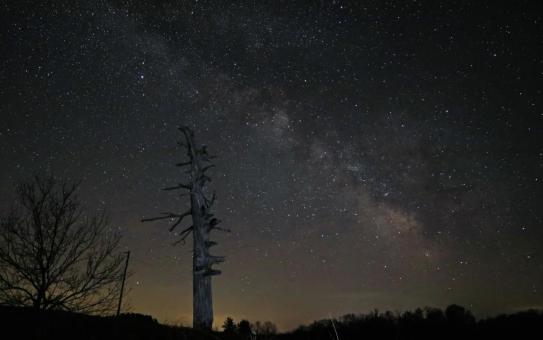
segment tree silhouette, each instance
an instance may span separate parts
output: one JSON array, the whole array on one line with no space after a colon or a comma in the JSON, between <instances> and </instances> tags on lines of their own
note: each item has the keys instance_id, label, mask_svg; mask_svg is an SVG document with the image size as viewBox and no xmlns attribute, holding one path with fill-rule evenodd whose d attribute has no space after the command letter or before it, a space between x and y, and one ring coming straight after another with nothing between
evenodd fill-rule
<instances>
[{"instance_id":1,"label":"tree silhouette","mask_svg":"<svg viewBox=\"0 0 543 340\"><path fill-rule=\"evenodd\" d=\"M475 323L475 319L472 313L468 310L461 306L454 304L447 306L445 311L445 315L448 322L454 324L461 324L466 325Z\"/></svg>"},{"instance_id":2,"label":"tree silhouette","mask_svg":"<svg viewBox=\"0 0 543 340\"><path fill-rule=\"evenodd\" d=\"M174 186L165 188L164 190L187 190L190 197L191 208L182 213L164 212L162 216L144 219L142 221L151 221L167 219L175 222L170 228L172 232L187 217L192 217L192 224L184 229L179 234L180 238L179 242L184 242L189 234L193 234L193 327L210 330L213 323L213 314L211 276L221 274L219 270L212 268L213 265L224 261L224 256L214 256L210 254L210 248L218 243L210 240L209 234L213 229L228 231L218 227L220 221L210 212L216 198L215 191L211 197L206 196L206 184L212 180L206 172L215 165L210 163L213 157L208 154L206 145L196 146L193 131L187 127L179 127L184 137L184 142L178 143L186 149L187 160L175 165L186 169L185 173L188 177L188 181Z\"/></svg>"},{"instance_id":3,"label":"tree silhouette","mask_svg":"<svg viewBox=\"0 0 543 340\"><path fill-rule=\"evenodd\" d=\"M252 328L250 322L247 320L241 320L238 324L238 331L242 339L251 339L252 337Z\"/></svg>"},{"instance_id":4,"label":"tree silhouette","mask_svg":"<svg viewBox=\"0 0 543 340\"><path fill-rule=\"evenodd\" d=\"M223 327L222 325L223 331L226 335L227 334L231 335L236 333L237 332L237 328L236 325L231 317L227 317L224 322Z\"/></svg>"},{"instance_id":5,"label":"tree silhouette","mask_svg":"<svg viewBox=\"0 0 543 340\"><path fill-rule=\"evenodd\" d=\"M273 323L271 321L259 322L261 321L256 321L253 326L254 334L255 332L255 337L258 339L268 339L274 336L277 332L277 326Z\"/></svg>"},{"instance_id":6,"label":"tree silhouette","mask_svg":"<svg viewBox=\"0 0 543 340\"><path fill-rule=\"evenodd\" d=\"M20 183L17 187L16 204L0 218L0 303L5 305L20 306L32 306L36 309L43 310L56 309L92 313L106 312L112 310L119 291L122 272L122 255L116 252L120 239L120 235L111 231L104 214L91 216L84 212L80 202L76 195L78 184L72 184L49 177L36 176L31 180Z\"/></svg>"}]
</instances>

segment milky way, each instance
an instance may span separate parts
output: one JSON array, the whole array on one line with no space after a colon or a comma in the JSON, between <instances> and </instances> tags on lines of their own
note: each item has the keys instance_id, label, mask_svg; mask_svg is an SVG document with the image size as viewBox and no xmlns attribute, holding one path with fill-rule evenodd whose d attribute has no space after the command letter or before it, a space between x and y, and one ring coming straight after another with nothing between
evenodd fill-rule
<instances>
[{"instance_id":1,"label":"milky way","mask_svg":"<svg viewBox=\"0 0 543 340\"><path fill-rule=\"evenodd\" d=\"M163 222L140 224L140 219L164 211L183 211L188 201L160 189L184 178L174 164L182 159L177 126L183 124L194 128L197 139L218 156L212 184L218 195L216 214L233 233L214 235L219 242L216 253L227 256L222 275L214 278L215 319L218 326L225 317L271 320L284 329L330 315L367 312L375 308L397 310L460 303L482 316L543 305L543 235L542 222L543 114L542 5L522 1L509 5L408 1L326 2L311 6L291 1L254 2L220 5L217 1L163 2L159 5L144 5L139 1L97 1L87 4L8 1L2 3L0 94L0 207L10 206L15 182L40 171L83 181L80 195L90 209L107 210L124 237L123 248L132 252L129 300L133 310L173 323L190 323L192 302L190 245L171 247L176 238Z\"/></svg>"}]
</instances>

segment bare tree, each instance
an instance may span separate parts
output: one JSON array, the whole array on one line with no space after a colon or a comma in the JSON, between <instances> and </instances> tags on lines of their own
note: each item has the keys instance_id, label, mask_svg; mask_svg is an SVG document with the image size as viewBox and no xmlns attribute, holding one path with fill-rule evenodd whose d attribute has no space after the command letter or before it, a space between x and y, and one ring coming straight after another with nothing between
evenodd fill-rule
<instances>
[{"instance_id":1,"label":"bare tree","mask_svg":"<svg viewBox=\"0 0 543 340\"><path fill-rule=\"evenodd\" d=\"M91 217L84 211L76 194L78 185L56 180L52 177L42 177L36 176L32 180L20 183L17 187L16 204L8 213L0 218L0 303L5 305L20 306L31 306L40 310L57 309L90 313L104 313L112 310L119 292L122 273L122 254L117 253L120 235L110 230L107 219L103 213Z\"/></svg>"},{"instance_id":2,"label":"bare tree","mask_svg":"<svg viewBox=\"0 0 543 340\"><path fill-rule=\"evenodd\" d=\"M256 339L268 339L273 337L277 332L277 328L275 324L269 321L262 322L258 321L256 321L252 328Z\"/></svg>"},{"instance_id":3,"label":"bare tree","mask_svg":"<svg viewBox=\"0 0 543 340\"><path fill-rule=\"evenodd\" d=\"M221 274L219 270L212 268L213 265L224 261L224 256L214 256L210 254L210 248L218 243L210 240L209 234L213 229L229 231L218 227L220 221L210 212L216 197L215 191L209 198L205 193L206 185L212 179L205 173L214 166L211 162L212 157L208 154L206 146L196 146L192 130L187 127L180 127L179 130L183 133L184 142L178 143L186 149L187 160L175 165L186 169L185 173L188 177L188 181L163 190L186 190L190 198L191 207L183 213L163 212L162 216L144 219L141 221L152 221L166 219L173 222L169 230L172 231L179 226L184 219L190 216L193 224L185 228L179 233L179 242L184 242L188 235L193 234L193 327L201 329L211 329L213 321L213 314L211 280L211 276Z\"/></svg>"}]
</instances>

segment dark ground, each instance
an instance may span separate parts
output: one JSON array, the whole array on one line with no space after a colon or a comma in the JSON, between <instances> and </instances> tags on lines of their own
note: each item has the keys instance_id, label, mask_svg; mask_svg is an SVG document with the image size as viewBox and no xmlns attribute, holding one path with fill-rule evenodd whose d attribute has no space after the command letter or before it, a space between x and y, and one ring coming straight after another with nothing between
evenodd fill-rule
<instances>
[{"instance_id":1,"label":"dark ground","mask_svg":"<svg viewBox=\"0 0 543 340\"><path fill-rule=\"evenodd\" d=\"M349 339L541 339L543 334L543 312L531 310L479 320L477 321L469 311L460 306L451 305L444 311L434 308L417 309L416 311L396 314L390 312L380 313L376 312L365 315L346 315L334 321L338 336L340 340ZM315 322L308 326L303 326L292 332L281 336L281 340L324 340L337 339L330 319Z\"/></svg>"},{"instance_id":2,"label":"dark ground","mask_svg":"<svg viewBox=\"0 0 543 340\"><path fill-rule=\"evenodd\" d=\"M60 311L39 312L28 308L22 308L0 307L0 339L54 339L87 340L96 339L105 340L114 339L118 340L123 339L135 340L152 339L162 340L179 339L214 340L219 338L212 333L201 332L185 327L176 327L160 324L150 316L139 314L122 314L118 317L100 317Z\"/></svg>"},{"instance_id":3,"label":"dark ground","mask_svg":"<svg viewBox=\"0 0 543 340\"><path fill-rule=\"evenodd\" d=\"M27 308L0 307L0 339L128 339L133 340L148 339L245 340L253 339L304 340L335 340L336 336L331 321L327 319L315 322L307 326L302 326L292 332L280 334L255 335L241 334L237 331L231 333L219 332L203 332L184 327L177 327L160 324L150 316L139 314L123 314L118 317L104 317L57 311L40 312ZM346 315L334 321L339 340L352 339L540 339L543 332L543 312L532 310L485 319L477 321L470 312L459 306L451 305L444 311L430 308L397 314L389 312L381 313L375 312L365 315Z\"/></svg>"}]
</instances>

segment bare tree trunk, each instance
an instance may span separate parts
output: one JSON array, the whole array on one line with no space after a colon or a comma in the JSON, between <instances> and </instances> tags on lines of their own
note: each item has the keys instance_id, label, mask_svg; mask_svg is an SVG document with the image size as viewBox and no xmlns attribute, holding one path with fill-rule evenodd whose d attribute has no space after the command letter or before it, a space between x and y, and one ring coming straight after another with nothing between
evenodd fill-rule
<instances>
[{"instance_id":1,"label":"bare tree trunk","mask_svg":"<svg viewBox=\"0 0 543 340\"><path fill-rule=\"evenodd\" d=\"M210 240L209 233L215 229L229 231L216 226L221 222L211 214L211 208L215 200L215 192L211 198L206 197L205 190L206 183L212 180L205 174L213 165L209 164L212 158L208 153L206 146L196 146L193 133L188 127L179 127L185 138L185 142L180 144L186 148L188 160L177 164L177 166L187 168L185 173L189 175L189 182L166 188L164 190L176 190L181 189L188 190L190 194L191 209L181 214L166 212L162 216L145 219L141 221L152 221L164 219L177 219L170 229L172 232L182 221L185 217L192 216L192 225L180 232L180 241L184 241L189 234L193 233L193 328L211 330L213 322L213 313L211 279L215 275L220 275L220 271L212 268L213 265L224 261L224 257L211 255L208 249L217 243Z\"/></svg>"},{"instance_id":2,"label":"bare tree trunk","mask_svg":"<svg viewBox=\"0 0 543 340\"><path fill-rule=\"evenodd\" d=\"M205 223L205 216L201 216L202 212L206 210L203 197L201 193L201 189L193 187L191 194L191 208L193 219L193 313L193 327L203 329L211 329L213 321L212 291L211 286L211 276L206 275L206 263L208 262L209 250L206 244L209 244L209 232L206 227Z\"/></svg>"},{"instance_id":3,"label":"bare tree trunk","mask_svg":"<svg viewBox=\"0 0 543 340\"><path fill-rule=\"evenodd\" d=\"M202 329L211 329L213 322L213 309L212 300L211 277L202 275L193 275L193 328Z\"/></svg>"}]
</instances>

